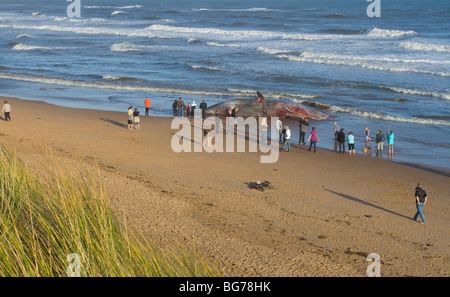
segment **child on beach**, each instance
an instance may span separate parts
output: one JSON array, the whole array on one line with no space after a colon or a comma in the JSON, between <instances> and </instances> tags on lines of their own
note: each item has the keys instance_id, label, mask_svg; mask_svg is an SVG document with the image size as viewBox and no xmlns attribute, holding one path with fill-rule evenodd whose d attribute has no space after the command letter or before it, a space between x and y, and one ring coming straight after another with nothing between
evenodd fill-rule
<instances>
[{"instance_id":1,"label":"child on beach","mask_svg":"<svg viewBox=\"0 0 450 297\"><path fill-rule=\"evenodd\" d=\"M134 120L134 127L136 130L140 130L140 120L138 108L135 108L135 110L133 114Z\"/></svg>"},{"instance_id":2,"label":"child on beach","mask_svg":"<svg viewBox=\"0 0 450 297\"><path fill-rule=\"evenodd\" d=\"M367 126L366 128L365 126L365 133L366 137L365 135L366 142L371 140L371 138L369 136L370 131Z\"/></svg>"}]
</instances>

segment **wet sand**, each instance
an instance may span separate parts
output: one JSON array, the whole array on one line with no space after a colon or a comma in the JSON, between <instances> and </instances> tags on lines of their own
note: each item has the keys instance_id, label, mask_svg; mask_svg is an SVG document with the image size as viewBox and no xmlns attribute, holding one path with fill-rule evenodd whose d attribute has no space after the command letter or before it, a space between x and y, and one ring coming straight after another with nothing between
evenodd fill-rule
<instances>
[{"instance_id":1,"label":"wet sand","mask_svg":"<svg viewBox=\"0 0 450 297\"><path fill-rule=\"evenodd\" d=\"M450 234L448 230L450 219L450 170L430 168L381 160L358 152L356 156L343 155L319 148L316 153L307 151L307 146L292 145L291 152L281 152L278 161L272 164L260 164L260 153L174 153L171 147L171 141L177 131L171 129L171 118L141 116L141 131L128 130L126 125L127 113L63 108L40 102L7 98L12 107L11 122L0 121L0 140L6 147L14 149L31 169L41 173L48 149L61 162L70 167L99 168L107 191L117 215L126 219L127 223L162 246L175 244L198 249L212 265L216 266L227 276L366 276L367 254L376 253L381 256L381 276L450 276ZM417 182L421 182L430 197L423 210L428 223L421 224L412 220L415 210L413 193ZM257 180L268 180L274 188L263 192L251 188L251 184Z\"/></svg>"}]
</instances>

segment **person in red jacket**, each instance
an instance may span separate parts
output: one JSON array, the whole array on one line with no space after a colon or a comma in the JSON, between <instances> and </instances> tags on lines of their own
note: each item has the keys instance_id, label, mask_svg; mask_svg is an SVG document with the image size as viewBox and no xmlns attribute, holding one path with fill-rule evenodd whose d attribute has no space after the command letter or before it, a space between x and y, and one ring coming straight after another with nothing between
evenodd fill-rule
<instances>
[{"instance_id":1,"label":"person in red jacket","mask_svg":"<svg viewBox=\"0 0 450 297\"><path fill-rule=\"evenodd\" d=\"M149 114L149 110L151 102L150 101L148 96L145 101L145 115L148 116Z\"/></svg>"}]
</instances>

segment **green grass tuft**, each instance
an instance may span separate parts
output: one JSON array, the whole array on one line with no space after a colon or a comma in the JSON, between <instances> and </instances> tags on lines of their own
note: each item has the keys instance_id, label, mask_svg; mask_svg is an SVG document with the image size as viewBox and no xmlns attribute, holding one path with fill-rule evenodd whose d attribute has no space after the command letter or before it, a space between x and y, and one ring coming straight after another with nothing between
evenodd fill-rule
<instances>
[{"instance_id":1,"label":"green grass tuft","mask_svg":"<svg viewBox=\"0 0 450 297\"><path fill-rule=\"evenodd\" d=\"M85 277L116 276L130 277L135 276L215 276L221 274L217 270L210 268L198 254L178 248L169 251L158 249L155 244L151 244L118 220L113 213L98 177L87 174L60 171L53 173L49 181L43 182L35 178L13 152L1 146L0 151L0 276L67 276L71 271ZM78 254L81 263L74 262L73 258L67 257L72 254Z\"/></svg>"}]
</instances>

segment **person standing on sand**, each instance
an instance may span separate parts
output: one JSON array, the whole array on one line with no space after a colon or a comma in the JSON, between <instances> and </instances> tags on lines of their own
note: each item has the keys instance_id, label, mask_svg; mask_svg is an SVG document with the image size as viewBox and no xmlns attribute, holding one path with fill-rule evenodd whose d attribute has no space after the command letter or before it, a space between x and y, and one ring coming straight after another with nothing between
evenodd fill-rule
<instances>
[{"instance_id":1,"label":"person standing on sand","mask_svg":"<svg viewBox=\"0 0 450 297\"><path fill-rule=\"evenodd\" d=\"M191 107L189 102L186 109L186 117L190 118L188 117L190 117Z\"/></svg>"},{"instance_id":2,"label":"person standing on sand","mask_svg":"<svg viewBox=\"0 0 450 297\"><path fill-rule=\"evenodd\" d=\"M354 136L352 132L353 131L350 131L347 137L347 141L348 145L349 154L352 155L352 151L353 151L353 155L356 155L355 151L354 140Z\"/></svg>"},{"instance_id":3,"label":"person standing on sand","mask_svg":"<svg viewBox=\"0 0 450 297\"><path fill-rule=\"evenodd\" d=\"M305 137L307 130L308 125L309 127L308 119L306 118L303 120L299 120L299 145L305 145Z\"/></svg>"},{"instance_id":4,"label":"person standing on sand","mask_svg":"<svg viewBox=\"0 0 450 297\"><path fill-rule=\"evenodd\" d=\"M377 144L377 156L382 156L384 143L385 137L385 135L383 134L381 129L380 129L376 132L378 132L376 136L376 140L375 140Z\"/></svg>"},{"instance_id":5,"label":"person standing on sand","mask_svg":"<svg viewBox=\"0 0 450 297\"><path fill-rule=\"evenodd\" d=\"M178 114L178 101L175 99L174 103L172 105L173 111L173 115L175 118Z\"/></svg>"},{"instance_id":6,"label":"person standing on sand","mask_svg":"<svg viewBox=\"0 0 450 297\"><path fill-rule=\"evenodd\" d=\"M423 212L423 207L426 203L428 198L427 193L423 189L421 183L418 183L416 188L415 189L415 195L416 205L417 211L414 217L415 222L417 220L420 215L422 222L420 223L426 223L426 221Z\"/></svg>"},{"instance_id":7,"label":"person standing on sand","mask_svg":"<svg viewBox=\"0 0 450 297\"><path fill-rule=\"evenodd\" d=\"M128 129L131 130L133 129L133 110L131 105L128 109L128 122L127 120L128 125Z\"/></svg>"},{"instance_id":8,"label":"person standing on sand","mask_svg":"<svg viewBox=\"0 0 450 297\"><path fill-rule=\"evenodd\" d=\"M4 112L5 121L11 120L10 114L11 112L11 107L7 100L5 100L4 103L2 110L3 114Z\"/></svg>"},{"instance_id":9,"label":"person standing on sand","mask_svg":"<svg viewBox=\"0 0 450 297\"><path fill-rule=\"evenodd\" d=\"M237 124L237 113L239 109L237 106L233 106L235 107L233 108L231 114L233 118L234 122L234 124L238 125Z\"/></svg>"},{"instance_id":10,"label":"person standing on sand","mask_svg":"<svg viewBox=\"0 0 450 297\"><path fill-rule=\"evenodd\" d=\"M261 122L261 128L262 142L263 144L267 144L267 132L268 126L267 119L266 117L262 117Z\"/></svg>"},{"instance_id":11,"label":"person standing on sand","mask_svg":"<svg viewBox=\"0 0 450 297\"><path fill-rule=\"evenodd\" d=\"M226 117L227 129L226 133L231 135L234 134L234 125L231 116L231 108L227 108L226 115L227 113Z\"/></svg>"},{"instance_id":12,"label":"person standing on sand","mask_svg":"<svg viewBox=\"0 0 450 297\"><path fill-rule=\"evenodd\" d=\"M203 98L202 103L200 103L199 107L202 111L202 119L205 119L205 114L207 107L207 105L204 99Z\"/></svg>"},{"instance_id":13,"label":"person standing on sand","mask_svg":"<svg viewBox=\"0 0 450 297\"><path fill-rule=\"evenodd\" d=\"M151 102L150 103L149 97L147 97L144 102L145 104L145 115L148 116L149 114L149 110Z\"/></svg>"},{"instance_id":14,"label":"person standing on sand","mask_svg":"<svg viewBox=\"0 0 450 297\"><path fill-rule=\"evenodd\" d=\"M314 154L316 151L316 144L319 140L318 135L317 137L317 133L314 126L313 128L312 126L312 130L308 139L309 142L310 140L310 146L308 150L309 151L311 151L312 146L314 145Z\"/></svg>"},{"instance_id":15,"label":"person standing on sand","mask_svg":"<svg viewBox=\"0 0 450 297\"><path fill-rule=\"evenodd\" d=\"M285 126L284 129L285 133L284 137L283 146L281 150L284 151L290 152L290 144L291 132L288 126Z\"/></svg>"},{"instance_id":16,"label":"person standing on sand","mask_svg":"<svg viewBox=\"0 0 450 297\"><path fill-rule=\"evenodd\" d=\"M393 156L394 135L393 131L391 131L387 134L388 144L388 157L390 158L394 157Z\"/></svg>"},{"instance_id":17,"label":"person standing on sand","mask_svg":"<svg viewBox=\"0 0 450 297\"><path fill-rule=\"evenodd\" d=\"M337 123L338 122L334 122L334 136L335 142L338 142L337 137L337 136L339 132L339 127Z\"/></svg>"},{"instance_id":18,"label":"person standing on sand","mask_svg":"<svg viewBox=\"0 0 450 297\"><path fill-rule=\"evenodd\" d=\"M337 139L336 137L339 147L339 153L341 153L345 154L345 136L344 129L341 129L337 134Z\"/></svg>"},{"instance_id":19,"label":"person standing on sand","mask_svg":"<svg viewBox=\"0 0 450 297\"><path fill-rule=\"evenodd\" d=\"M177 105L178 103L178 115L181 117L185 116L184 115L184 109L185 107L184 102L180 96Z\"/></svg>"},{"instance_id":20,"label":"person standing on sand","mask_svg":"<svg viewBox=\"0 0 450 297\"><path fill-rule=\"evenodd\" d=\"M278 132L278 139L279 143L282 143L282 136L283 130L282 121L278 118L276 121L276 125Z\"/></svg>"},{"instance_id":21,"label":"person standing on sand","mask_svg":"<svg viewBox=\"0 0 450 297\"><path fill-rule=\"evenodd\" d=\"M191 105L191 117L194 118L194 116L195 110L197 105L196 104L194 100Z\"/></svg>"},{"instance_id":22,"label":"person standing on sand","mask_svg":"<svg viewBox=\"0 0 450 297\"><path fill-rule=\"evenodd\" d=\"M140 120L138 108L135 108L133 115L134 127L136 130L140 130Z\"/></svg>"}]
</instances>

